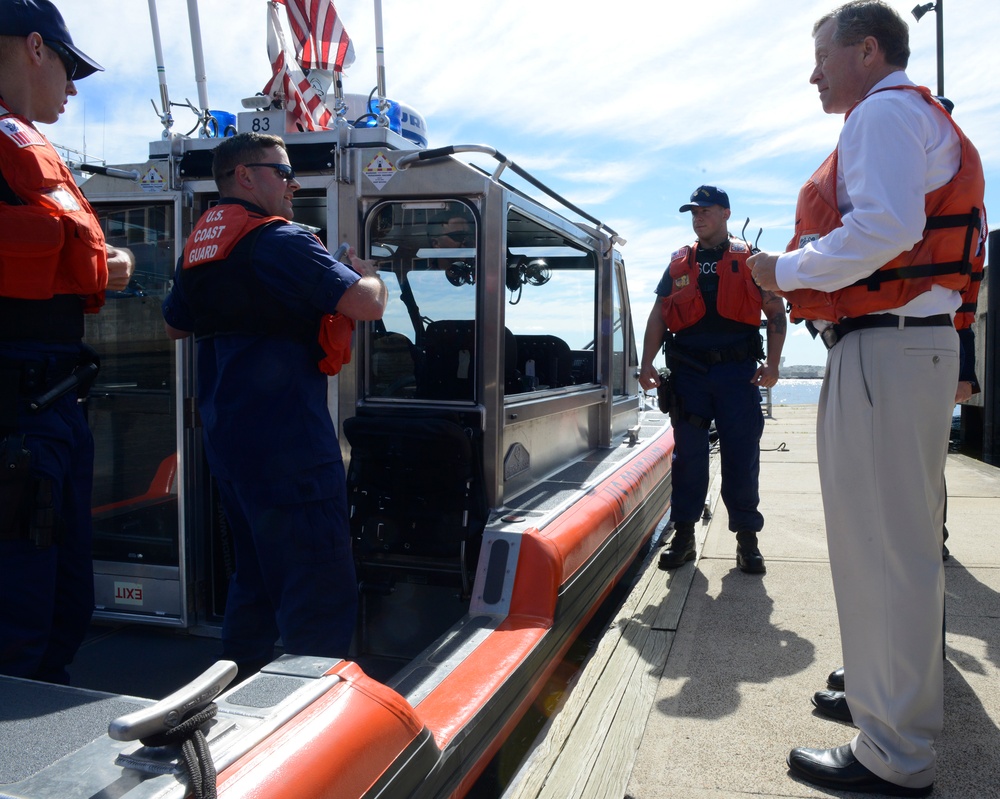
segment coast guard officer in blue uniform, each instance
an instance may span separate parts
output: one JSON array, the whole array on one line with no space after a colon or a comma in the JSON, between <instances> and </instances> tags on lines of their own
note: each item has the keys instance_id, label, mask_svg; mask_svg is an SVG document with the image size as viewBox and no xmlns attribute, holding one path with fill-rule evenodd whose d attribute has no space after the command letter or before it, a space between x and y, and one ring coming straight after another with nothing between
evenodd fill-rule
<instances>
[{"instance_id":1,"label":"coast guard officer in blue uniform","mask_svg":"<svg viewBox=\"0 0 1000 799\"><path fill-rule=\"evenodd\" d=\"M765 573L765 565L756 540L764 520L758 509L759 442L764 427L759 389L773 386L778 380L778 367L787 327L783 302L772 292L763 292L754 284L746 262L752 251L746 243L730 238L727 225L731 212L728 194L715 186L700 186L679 212L690 211L697 242L675 252L656 290L658 297L647 320L639 381L644 390L660 386L660 378L652 360L667 341L667 364L671 371L672 418L675 440L671 515L675 528L674 536L659 559L660 568L673 569L696 557L694 527L702 513L709 486L709 425L714 418L719 437L722 481L721 497L729 513L729 527L737 539L736 563L741 572ZM759 330L762 311L767 316L767 352L765 361Z\"/></svg>"},{"instance_id":2,"label":"coast guard officer in blue uniform","mask_svg":"<svg viewBox=\"0 0 1000 799\"><path fill-rule=\"evenodd\" d=\"M197 341L198 401L207 456L234 539L236 567L230 583L223 629L223 657L238 662L243 677L270 661L279 634L287 653L332 657L346 656L355 624L357 588L350 546L345 474L334 422L327 407L328 377L349 357L352 320L380 319L388 296L374 263L356 259L352 268L336 261L314 235L291 223L293 194L299 188L281 138L246 133L226 139L214 150L213 172L222 200L204 214L188 239L172 291L162 305L169 336L178 338L194 333Z\"/></svg>"},{"instance_id":3,"label":"coast guard officer in blue uniform","mask_svg":"<svg viewBox=\"0 0 1000 799\"><path fill-rule=\"evenodd\" d=\"M82 345L85 313L96 313L104 303L104 289L125 289L135 264L131 252L107 246L99 221L60 157L34 124L57 122L68 98L77 94L74 82L103 69L75 46L59 11L47 0L0 0L0 674L64 683L70 679L66 670L87 632L94 604L91 544L91 505L94 441L79 401L98 372L95 353Z\"/></svg>"}]
</instances>

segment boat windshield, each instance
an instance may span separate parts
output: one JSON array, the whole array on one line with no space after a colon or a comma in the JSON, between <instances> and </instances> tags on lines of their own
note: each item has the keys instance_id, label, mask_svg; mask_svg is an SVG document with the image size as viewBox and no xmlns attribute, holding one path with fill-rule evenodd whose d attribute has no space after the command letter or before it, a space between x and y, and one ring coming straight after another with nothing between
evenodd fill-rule
<instances>
[{"instance_id":1,"label":"boat windshield","mask_svg":"<svg viewBox=\"0 0 1000 799\"><path fill-rule=\"evenodd\" d=\"M391 201L375 211L369 221L370 257L380 262L380 273L390 293L383 319L372 326L365 366L366 397L465 402L477 401L477 369L485 368L476 353L486 340L495 348L499 332L477 330L477 291L482 285L481 230L477 213L460 200L421 203ZM498 264L505 293L502 362L495 365L505 396L594 383L597 300L597 257L557 230L553 230L513 209L508 214L505 258Z\"/></svg>"}]
</instances>

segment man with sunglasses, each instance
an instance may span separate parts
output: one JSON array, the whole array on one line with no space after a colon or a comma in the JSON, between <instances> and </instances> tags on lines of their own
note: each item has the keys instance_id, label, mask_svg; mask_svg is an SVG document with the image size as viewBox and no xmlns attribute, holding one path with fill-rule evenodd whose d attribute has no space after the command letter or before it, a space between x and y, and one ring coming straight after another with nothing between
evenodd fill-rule
<instances>
[{"instance_id":1,"label":"man with sunglasses","mask_svg":"<svg viewBox=\"0 0 1000 799\"><path fill-rule=\"evenodd\" d=\"M473 228L467 216L452 208L435 216L430 223L430 243L432 249L443 250L475 247ZM458 285L469 281L469 276L474 275L473 267L465 259L453 257L438 257L431 260L431 268L446 271L450 280Z\"/></svg>"},{"instance_id":2,"label":"man with sunglasses","mask_svg":"<svg viewBox=\"0 0 1000 799\"><path fill-rule=\"evenodd\" d=\"M471 234L469 221L464 215L447 213L436 218L432 223L432 234L431 241L432 247L450 248L467 247Z\"/></svg>"},{"instance_id":3,"label":"man with sunglasses","mask_svg":"<svg viewBox=\"0 0 1000 799\"><path fill-rule=\"evenodd\" d=\"M125 289L135 263L130 252L107 246L98 219L62 160L34 123L56 123L69 96L76 96L75 82L103 68L76 47L58 10L47 0L0 0L0 674L68 683L67 669L86 633L94 605L91 547L91 499L94 449L92 437L79 401L97 373L95 353L83 345L84 313L96 313L104 303L105 289Z\"/></svg>"},{"instance_id":4,"label":"man with sunglasses","mask_svg":"<svg viewBox=\"0 0 1000 799\"><path fill-rule=\"evenodd\" d=\"M230 582L222 634L223 657L237 662L242 679L270 662L278 636L288 654L346 657L355 625L357 589L350 544L345 475L335 424L327 407L328 379L349 356L353 321L381 319L388 293L373 262L355 258L352 268L336 261L315 235L292 223L294 193L300 188L281 138L243 132L225 140L214 150L213 173L222 199L203 214L188 239L163 311L170 337L196 336L198 403L208 464L217 484L234 543L236 568Z\"/></svg>"},{"instance_id":5,"label":"man with sunglasses","mask_svg":"<svg viewBox=\"0 0 1000 799\"><path fill-rule=\"evenodd\" d=\"M433 217L430 224L430 238L431 248L435 250L447 250L473 248L476 246L474 229L467 216L458 209L456 204ZM429 260L429 268L443 271L452 285L461 286L475 282L475 254L468 258L457 255L449 257L444 253L445 257L436 257Z\"/></svg>"}]
</instances>

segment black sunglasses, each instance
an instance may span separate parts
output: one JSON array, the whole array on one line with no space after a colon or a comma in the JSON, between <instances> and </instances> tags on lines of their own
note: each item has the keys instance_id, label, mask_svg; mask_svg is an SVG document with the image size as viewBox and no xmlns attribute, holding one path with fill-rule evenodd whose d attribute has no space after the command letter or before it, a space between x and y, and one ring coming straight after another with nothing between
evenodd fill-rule
<instances>
[{"instance_id":1,"label":"black sunglasses","mask_svg":"<svg viewBox=\"0 0 1000 799\"><path fill-rule=\"evenodd\" d=\"M282 163L251 163L242 165L246 167L267 167L274 168L278 173L286 182L295 179L295 174L294 170L290 165ZM236 168L235 168L225 173L225 176L230 176L236 173Z\"/></svg>"},{"instance_id":2,"label":"black sunglasses","mask_svg":"<svg viewBox=\"0 0 1000 799\"><path fill-rule=\"evenodd\" d=\"M470 233L465 231L456 231L452 232L445 232L441 235L452 239L452 240L461 245L465 245L469 241Z\"/></svg>"},{"instance_id":3,"label":"black sunglasses","mask_svg":"<svg viewBox=\"0 0 1000 799\"><path fill-rule=\"evenodd\" d=\"M73 80L77 71L78 65L77 60L69 50L59 43L44 41L45 45L55 52L62 62L64 66L68 80Z\"/></svg>"}]
</instances>

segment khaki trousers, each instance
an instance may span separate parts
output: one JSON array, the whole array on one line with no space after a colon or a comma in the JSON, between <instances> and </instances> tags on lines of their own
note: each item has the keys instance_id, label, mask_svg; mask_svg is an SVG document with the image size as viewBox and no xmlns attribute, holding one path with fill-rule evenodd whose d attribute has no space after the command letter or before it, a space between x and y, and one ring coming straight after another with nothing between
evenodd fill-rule
<instances>
[{"instance_id":1,"label":"khaki trousers","mask_svg":"<svg viewBox=\"0 0 1000 799\"><path fill-rule=\"evenodd\" d=\"M943 726L942 632L944 591L942 532L945 495L944 470L959 364L958 335L951 326L865 329L849 333L829 351L826 376L819 401L817 431L818 457L830 560L842 641L848 703L859 732L851 744L857 759L877 776L906 787L923 787L934 781L936 754L933 745Z\"/></svg>"}]
</instances>

